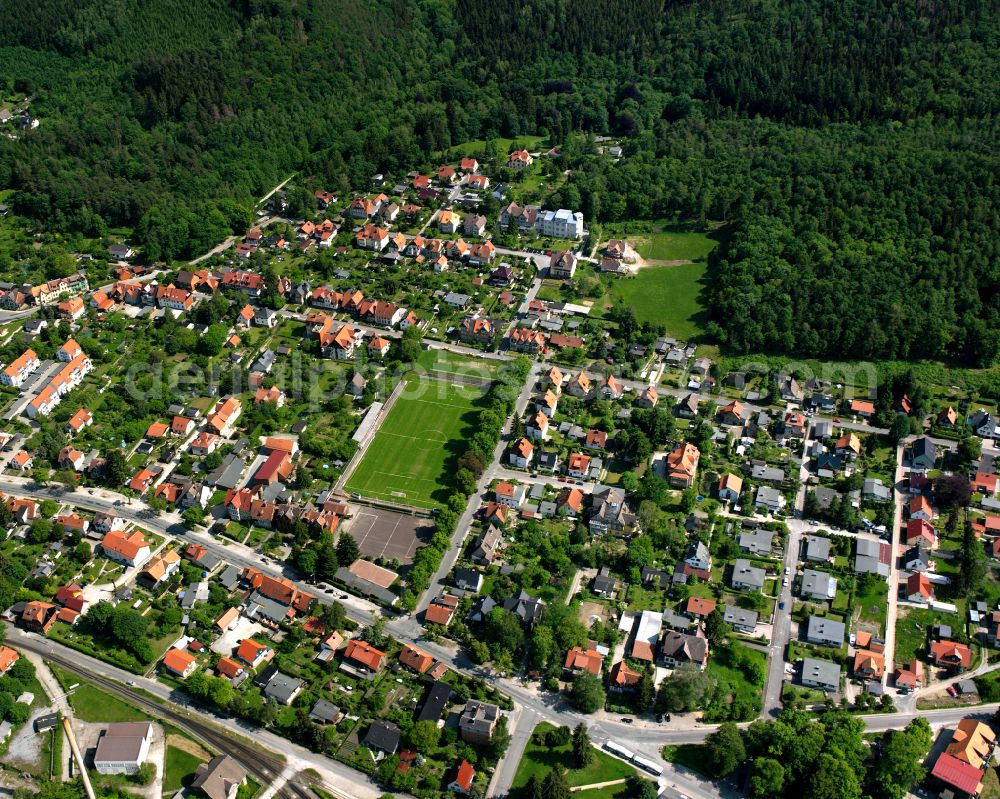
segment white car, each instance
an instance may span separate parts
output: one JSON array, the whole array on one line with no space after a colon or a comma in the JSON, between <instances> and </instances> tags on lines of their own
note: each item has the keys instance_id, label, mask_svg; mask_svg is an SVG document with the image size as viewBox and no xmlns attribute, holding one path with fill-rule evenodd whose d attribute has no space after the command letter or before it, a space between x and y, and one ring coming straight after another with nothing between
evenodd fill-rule
<instances>
[{"instance_id":1,"label":"white car","mask_svg":"<svg viewBox=\"0 0 1000 799\"><path fill-rule=\"evenodd\" d=\"M789 585L789 581L787 577L786 576L783 580L782 584L785 588L786 587Z\"/></svg>"}]
</instances>

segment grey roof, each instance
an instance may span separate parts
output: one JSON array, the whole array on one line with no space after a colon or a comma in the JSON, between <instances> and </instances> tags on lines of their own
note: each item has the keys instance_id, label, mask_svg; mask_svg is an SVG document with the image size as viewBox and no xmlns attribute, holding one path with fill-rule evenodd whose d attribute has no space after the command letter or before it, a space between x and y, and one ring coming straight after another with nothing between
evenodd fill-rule
<instances>
[{"instance_id":1,"label":"grey roof","mask_svg":"<svg viewBox=\"0 0 1000 799\"><path fill-rule=\"evenodd\" d=\"M120 722L110 724L99 739L94 756L94 762L116 763L121 762L138 762L144 740L152 737L152 725L148 722Z\"/></svg>"},{"instance_id":2,"label":"grey roof","mask_svg":"<svg viewBox=\"0 0 1000 799\"><path fill-rule=\"evenodd\" d=\"M880 553L881 545L880 541L867 538L858 537L856 540L856 553L860 556L872 556L877 558Z\"/></svg>"},{"instance_id":3,"label":"grey roof","mask_svg":"<svg viewBox=\"0 0 1000 799\"><path fill-rule=\"evenodd\" d=\"M735 626L750 627L756 625L759 616L758 612L737 607L725 605L724 608L724 620L728 623Z\"/></svg>"},{"instance_id":4,"label":"grey roof","mask_svg":"<svg viewBox=\"0 0 1000 799\"><path fill-rule=\"evenodd\" d=\"M929 565L929 553L923 546L912 546L905 552L903 560L904 564L908 564L914 561L918 561L926 567Z\"/></svg>"},{"instance_id":5,"label":"grey roof","mask_svg":"<svg viewBox=\"0 0 1000 799\"><path fill-rule=\"evenodd\" d=\"M701 540L690 544L684 554L684 560L710 561L710 554L707 546Z\"/></svg>"},{"instance_id":6,"label":"grey roof","mask_svg":"<svg viewBox=\"0 0 1000 799\"><path fill-rule=\"evenodd\" d=\"M190 787L198 790L210 799L228 799L232 794L232 787L242 785L246 780L246 772L235 760L227 755L219 755L209 761L198 766L195 778Z\"/></svg>"},{"instance_id":7,"label":"grey roof","mask_svg":"<svg viewBox=\"0 0 1000 799\"><path fill-rule=\"evenodd\" d=\"M751 477L755 480L769 482L783 482L785 478L785 474L783 470L773 467L765 465L754 465L752 468Z\"/></svg>"},{"instance_id":8,"label":"grey roof","mask_svg":"<svg viewBox=\"0 0 1000 799\"><path fill-rule=\"evenodd\" d=\"M209 551L205 551L194 563L203 569L203 570L211 572L222 562L220 557L216 553Z\"/></svg>"},{"instance_id":9,"label":"grey roof","mask_svg":"<svg viewBox=\"0 0 1000 799\"><path fill-rule=\"evenodd\" d=\"M773 533L763 529L750 533L741 533L738 542L740 547L758 554L767 553L771 552L773 541Z\"/></svg>"},{"instance_id":10,"label":"grey roof","mask_svg":"<svg viewBox=\"0 0 1000 799\"><path fill-rule=\"evenodd\" d=\"M458 307L463 307L468 304L471 298L467 295L455 292L450 292L443 297L445 304L460 306Z\"/></svg>"},{"instance_id":11,"label":"grey roof","mask_svg":"<svg viewBox=\"0 0 1000 799\"><path fill-rule=\"evenodd\" d=\"M881 480L873 478L869 478L864 480L862 492L865 496L872 496L882 501L888 501L891 496L890 490Z\"/></svg>"},{"instance_id":12,"label":"grey roof","mask_svg":"<svg viewBox=\"0 0 1000 799\"><path fill-rule=\"evenodd\" d=\"M593 584L594 591L598 593L611 593L617 588L617 580L609 575L601 573L594 577Z\"/></svg>"},{"instance_id":13,"label":"grey roof","mask_svg":"<svg viewBox=\"0 0 1000 799\"><path fill-rule=\"evenodd\" d=\"M684 630L689 629L692 625L692 620L688 617L680 614L669 608L662 613L662 621L663 625L669 628Z\"/></svg>"},{"instance_id":14,"label":"grey roof","mask_svg":"<svg viewBox=\"0 0 1000 799\"><path fill-rule=\"evenodd\" d=\"M246 602L246 615L251 618L260 616L278 625L289 615L289 607L255 591Z\"/></svg>"},{"instance_id":15,"label":"grey roof","mask_svg":"<svg viewBox=\"0 0 1000 799\"><path fill-rule=\"evenodd\" d=\"M935 445L928 437L920 437L913 441L911 448L911 459L922 457L932 461L937 460L937 450Z\"/></svg>"},{"instance_id":16,"label":"grey roof","mask_svg":"<svg viewBox=\"0 0 1000 799\"><path fill-rule=\"evenodd\" d=\"M806 540L806 559L816 561L825 561L829 559L831 547L831 539L820 536L808 536Z\"/></svg>"},{"instance_id":17,"label":"grey roof","mask_svg":"<svg viewBox=\"0 0 1000 799\"><path fill-rule=\"evenodd\" d=\"M303 681L298 678L276 672L268 682L264 690L264 694L268 697L285 704L291 701L291 698L300 690L303 685Z\"/></svg>"},{"instance_id":18,"label":"grey roof","mask_svg":"<svg viewBox=\"0 0 1000 799\"><path fill-rule=\"evenodd\" d=\"M456 568L455 573L455 582L456 586L464 589L470 589L477 590L482 583L483 578L481 573L473 569L467 568Z\"/></svg>"},{"instance_id":19,"label":"grey roof","mask_svg":"<svg viewBox=\"0 0 1000 799\"><path fill-rule=\"evenodd\" d=\"M803 679L809 679L824 685L835 685L839 687L841 672L841 667L837 664L833 662L809 657L803 659L803 669L802 673Z\"/></svg>"},{"instance_id":20,"label":"grey roof","mask_svg":"<svg viewBox=\"0 0 1000 799\"><path fill-rule=\"evenodd\" d=\"M855 571L858 575L867 573L876 574L887 578L889 574L889 566L881 562L878 557L868 556L857 556L855 562Z\"/></svg>"},{"instance_id":21,"label":"grey roof","mask_svg":"<svg viewBox=\"0 0 1000 799\"><path fill-rule=\"evenodd\" d=\"M834 500L842 496L839 491L823 486L819 486L813 491L817 501L819 509L826 510L830 508Z\"/></svg>"},{"instance_id":22,"label":"grey roof","mask_svg":"<svg viewBox=\"0 0 1000 799\"><path fill-rule=\"evenodd\" d=\"M708 653L708 640L700 634L691 634L669 630L664 634L661 647L664 657L679 661L688 661L696 663L703 663Z\"/></svg>"},{"instance_id":23,"label":"grey roof","mask_svg":"<svg viewBox=\"0 0 1000 799\"><path fill-rule=\"evenodd\" d=\"M399 746L400 738L400 729L393 722L382 720L372 723L362 742L364 746L393 754Z\"/></svg>"},{"instance_id":24,"label":"grey roof","mask_svg":"<svg viewBox=\"0 0 1000 799\"><path fill-rule=\"evenodd\" d=\"M497 603L488 595L479 599L473 606L466 618L470 620L477 616L484 617L488 615L493 609L497 607Z\"/></svg>"},{"instance_id":25,"label":"grey roof","mask_svg":"<svg viewBox=\"0 0 1000 799\"><path fill-rule=\"evenodd\" d=\"M544 604L541 600L534 597L529 594L522 589L517 595L506 600L502 604L503 608L513 613L523 622L534 623L540 619Z\"/></svg>"},{"instance_id":26,"label":"grey roof","mask_svg":"<svg viewBox=\"0 0 1000 799\"><path fill-rule=\"evenodd\" d=\"M497 705L470 699L460 717L459 725L462 730L485 736L490 735L495 722L499 719L500 710Z\"/></svg>"},{"instance_id":27,"label":"grey roof","mask_svg":"<svg viewBox=\"0 0 1000 799\"><path fill-rule=\"evenodd\" d=\"M309 714L309 718L315 721L325 723L334 722L340 717L341 713L340 708L332 703L324 699L319 699L314 705Z\"/></svg>"},{"instance_id":28,"label":"grey roof","mask_svg":"<svg viewBox=\"0 0 1000 799\"><path fill-rule=\"evenodd\" d=\"M819 596L828 597L836 594L837 581L832 575L810 569L804 569L802 578L801 593L805 595Z\"/></svg>"},{"instance_id":29,"label":"grey roof","mask_svg":"<svg viewBox=\"0 0 1000 799\"><path fill-rule=\"evenodd\" d=\"M230 453L224 460L222 464L207 477L206 482L212 486L229 489L234 488L238 485L243 474L247 468L247 464L234 453Z\"/></svg>"},{"instance_id":30,"label":"grey roof","mask_svg":"<svg viewBox=\"0 0 1000 799\"><path fill-rule=\"evenodd\" d=\"M240 572L234 565L227 565L218 577L219 581L226 589L231 590L238 584Z\"/></svg>"},{"instance_id":31,"label":"grey roof","mask_svg":"<svg viewBox=\"0 0 1000 799\"><path fill-rule=\"evenodd\" d=\"M845 623L827 618L815 616L810 616L807 629L807 640L812 641L816 640L825 641L837 641L838 645L843 643L845 632Z\"/></svg>"},{"instance_id":32,"label":"grey roof","mask_svg":"<svg viewBox=\"0 0 1000 799\"><path fill-rule=\"evenodd\" d=\"M782 504L782 493L776 489L769 486L759 486L755 498L755 505L762 505L771 508L779 508Z\"/></svg>"},{"instance_id":33,"label":"grey roof","mask_svg":"<svg viewBox=\"0 0 1000 799\"><path fill-rule=\"evenodd\" d=\"M734 561L732 580L734 584L738 583L742 585L747 585L756 589L762 589L765 583L766 575L766 571L762 568L752 566L748 560L741 558Z\"/></svg>"},{"instance_id":34,"label":"grey roof","mask_svg":"<svg viewBox=\"0 0 1000 799\"><path fill-rule=\"evenodd\" d=\"M265 349L251 366L251 371L255 371L268 372L273 366L276 360L276 356L275 352L269 349Z\"/></svg>"},{"instance_id":35,"label":"grey roof","mask_svg":"<svg viewBox=\"0 0 1000 799\"><path fill-rule=\"evenodd\" d=\"M814 423L812 430L813 439L824 439L831 438L833 434L833 423L827 420L819 420Z\"/></svg>"}]
</instances>

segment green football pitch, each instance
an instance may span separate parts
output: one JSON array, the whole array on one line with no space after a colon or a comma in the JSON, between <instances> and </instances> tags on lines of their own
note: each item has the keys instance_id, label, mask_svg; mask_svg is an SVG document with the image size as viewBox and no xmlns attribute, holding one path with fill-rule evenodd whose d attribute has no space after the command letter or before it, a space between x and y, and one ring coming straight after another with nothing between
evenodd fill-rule
<instances>
[{"instance_id":1,"label":"green football pitch","mask_svg":"<svg viewBox=\"0 0 1000 799\"><path fill-rule=\"evenodd\" d=\"M483 389L425 378L410 380L381 424L366 452L345 484L346 491L424 509L442 506L450 492L449 486L454 460L465 451L464 441L474 433L478 414L474 403L483 396Z\"/></svg>"}]
</instances>

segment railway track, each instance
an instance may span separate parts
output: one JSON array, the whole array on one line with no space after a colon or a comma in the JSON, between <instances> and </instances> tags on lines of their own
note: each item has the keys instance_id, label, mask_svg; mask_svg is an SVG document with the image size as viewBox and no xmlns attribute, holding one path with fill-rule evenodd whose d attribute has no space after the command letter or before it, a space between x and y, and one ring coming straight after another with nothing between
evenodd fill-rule
<instances>
[{"instance_id":1,"label":"railway track","mask_svg":"<svg viewBox=\"0 0 1000 799\"><path fill-rule=\"evenodd\" d=\"M258 749L251 750L214 726L200 720L196 716L162 704L134 691L114 680L91 672L59 654L51 652L31 641L17 641L18 647L34 652L63 669L79 676L155 716L176 726L220 753L228 755L238 762L264 788L271 786L285 769L286 763L277 757ZM318 799L317 795L301 782L312 779L306 775L295 775L273 795L285 799Z\"/></svg>"}]
</instances>

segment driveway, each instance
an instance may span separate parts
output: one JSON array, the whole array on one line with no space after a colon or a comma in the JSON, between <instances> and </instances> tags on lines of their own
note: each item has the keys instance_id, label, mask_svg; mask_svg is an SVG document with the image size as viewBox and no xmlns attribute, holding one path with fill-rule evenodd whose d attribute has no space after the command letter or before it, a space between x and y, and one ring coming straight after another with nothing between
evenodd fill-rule
<instances>
[{"instance_id":1,"label":"driveway","mask_svg":"<svg viewBox=\"0 0 1000 799\"><path fill-rule=\"evenodd\" d=\"M211 644L210 649L220 655L231 656L240 641L266 632L264 627L258 623L241 616L232 629L225 632Z\"/></svg>"}]
</instances>

